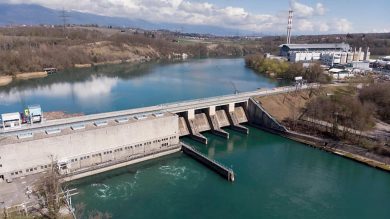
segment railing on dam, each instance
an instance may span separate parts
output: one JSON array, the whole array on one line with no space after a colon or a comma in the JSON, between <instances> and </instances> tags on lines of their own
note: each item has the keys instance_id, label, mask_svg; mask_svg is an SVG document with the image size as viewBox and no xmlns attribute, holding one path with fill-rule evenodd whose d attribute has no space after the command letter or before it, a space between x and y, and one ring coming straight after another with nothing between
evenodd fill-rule
<instances>
[{"instance_id":1,"label":"railing on dam","mask_svg":"<svg viewBox=\"0 0 390 219\"><path fill-rule=\"evenodd\" d=\"M235 94L206 98L197 99L163 104L147 107L110 112L88 115L70 118L46 121L42 123L30 125L26 125L21 128L12 130L1 130L0 135L20 134L29 131L44 131L49 128L57 128L61 129L70 127L73 125L91 123L102 120L114 120L132 116L150 114L158 112L169 112L174 113L183 112L190 109L200 109L215 105L223 105L231 103L237 103L246 101L253 96L266 96L290 92L296 90L296 87L289 86L287 87L281 87L269 89L261 89L254 91L246 92ZM319 86L316 84L302 86L301 89L305 89Z\"/></svg>"}]
</instances>

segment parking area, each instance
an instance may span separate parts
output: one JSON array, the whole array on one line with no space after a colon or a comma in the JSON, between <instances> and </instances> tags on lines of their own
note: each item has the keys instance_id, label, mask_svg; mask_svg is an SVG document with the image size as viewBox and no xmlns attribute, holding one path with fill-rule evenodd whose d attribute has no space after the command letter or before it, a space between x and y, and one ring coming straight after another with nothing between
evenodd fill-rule
<instances>
[{"instance_id":1,"label":"parking area","mask_svg":"<svg viewBox=\"0 0 390 219\"><path fill-rule=\"evenodd\" d=\"M0 209L9 208L7 207L29 203L34 201L34 197L31 193L32 188L35 183L42 177L42 174L36 174L14 179L10 184L4 181L0 183Z\"/></svg>"}]
</instances>

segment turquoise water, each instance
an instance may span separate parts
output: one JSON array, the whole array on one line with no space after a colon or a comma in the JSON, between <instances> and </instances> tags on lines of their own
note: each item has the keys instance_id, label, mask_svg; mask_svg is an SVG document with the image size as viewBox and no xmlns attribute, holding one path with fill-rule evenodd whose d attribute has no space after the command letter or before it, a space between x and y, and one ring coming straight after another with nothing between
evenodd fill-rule
<instances>
[{"instance_id":1,"label":"turquoise water","mask_svg":"<svg viewBox=\"0 0 390 219\"><path fill-rule=\"evenodd\" d=\"M241 91L250 91L260 88L274 87L280 84L254 72L250 69L244 68L244 59L203 59L171 64L163 63L148 63L133 65L126 64L105 66L83 69L71 69L45 78L14 82L6 87L0 87L0 113L22 111L28 104L40 104L44 111L64 111L72 113L77 113L81 112L87 114L104 112L155 105L163 103L235 93L235 89Z\"/></svg>"},{"instance_id":2,"label":"turquoise water","mask_svg":"<svg viewBox=\"0 0 390 219\"><path fill-rule=\"evenodd\" d=\"M88 218L89 213L95 210L111 214L113 218L390 218L390 174L304 145L281 137L250 128L250 134L246 136L229 130L231 139L227 140L205 133L209 140L209 145L205 146L188 139L183 139L209 156L234 169L236 175L234 184L229 182L192 159L180 153L86 178L72 185L79 189L80 194L74 197L74 205L83 203L87 206L81 218ZM280 84L255 73L244 67L243 59L206 59L174 64L154 63L134 65L116 65L85 69L72 69L46 78L15 82L5 87L0 87L0 113L22 110L25 105L38 103L47 111L82 112L86 114L146 106L175 101L214 96L234 93L235 89L242 91L249 91L259 88L280 86Z\"/></svg>"},{"instance_id":3,"label":"turquoise water","mask_svg":"<svg viewBox=\"0 0 390 219\"><path fill-rule=\"evenodd\" d=\"M231 183L187 156L180 153L160 159L87 178L76 183L80 193L74 200L76 204L83 202L87 205L83 218L87 217L88 213L94 209L111 214L113 218L390 218L390 174L362 165L272 134L270 134L250 127L250 134L246 136L229 130L231 138L227 140L206 133L210 144L207 146L185 139L189 143L211 157L235 169L236 181Z\"/></svg>"}]
</instances>

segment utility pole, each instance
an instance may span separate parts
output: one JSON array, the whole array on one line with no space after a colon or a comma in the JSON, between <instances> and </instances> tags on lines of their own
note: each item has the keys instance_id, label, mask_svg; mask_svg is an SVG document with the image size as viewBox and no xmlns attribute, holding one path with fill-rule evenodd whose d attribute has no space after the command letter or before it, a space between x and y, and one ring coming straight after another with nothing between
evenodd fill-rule
<instances>
[{"instance_id":1,"label":"utility pole","mask_svg":"<svg viewBox=\"0 0 390 219\"><path fill-rule=\"evenodd\" d=\"M62 19L63 25L63 33L65 38L67 38L68 37L66 31L66 27L69 16L70 17L66 12L64 8L63 8L59 17Z\"/></svg>"}]
</instances>

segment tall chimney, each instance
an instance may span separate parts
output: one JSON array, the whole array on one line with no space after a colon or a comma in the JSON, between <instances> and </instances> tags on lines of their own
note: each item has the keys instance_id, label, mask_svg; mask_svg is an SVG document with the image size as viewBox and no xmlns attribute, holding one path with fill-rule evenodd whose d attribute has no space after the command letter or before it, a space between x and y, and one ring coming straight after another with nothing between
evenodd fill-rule
<instances>
[{"instance_id":1,"label":"tall chimney","mask_svg":"<svg viewBox=\"0 0 390 219\"><path fill-rule=\"evenodd\" d=\"M366 53L364 59L366 61L368 61L370 58L370 54L369 47L367 47Z\"/></svg>"},{"instance_id":2,"label":"tall chimney","mask_svg":"<svg viewBox=\"0 0 390 219\"><path fill-rule=\"evenodd\" d=\"M292 24L293 12L290 8L289 13L288 19L287 32L287 38L286 43L289 44L291 43L291 36Z\"/></svg>"}]
</instances>

